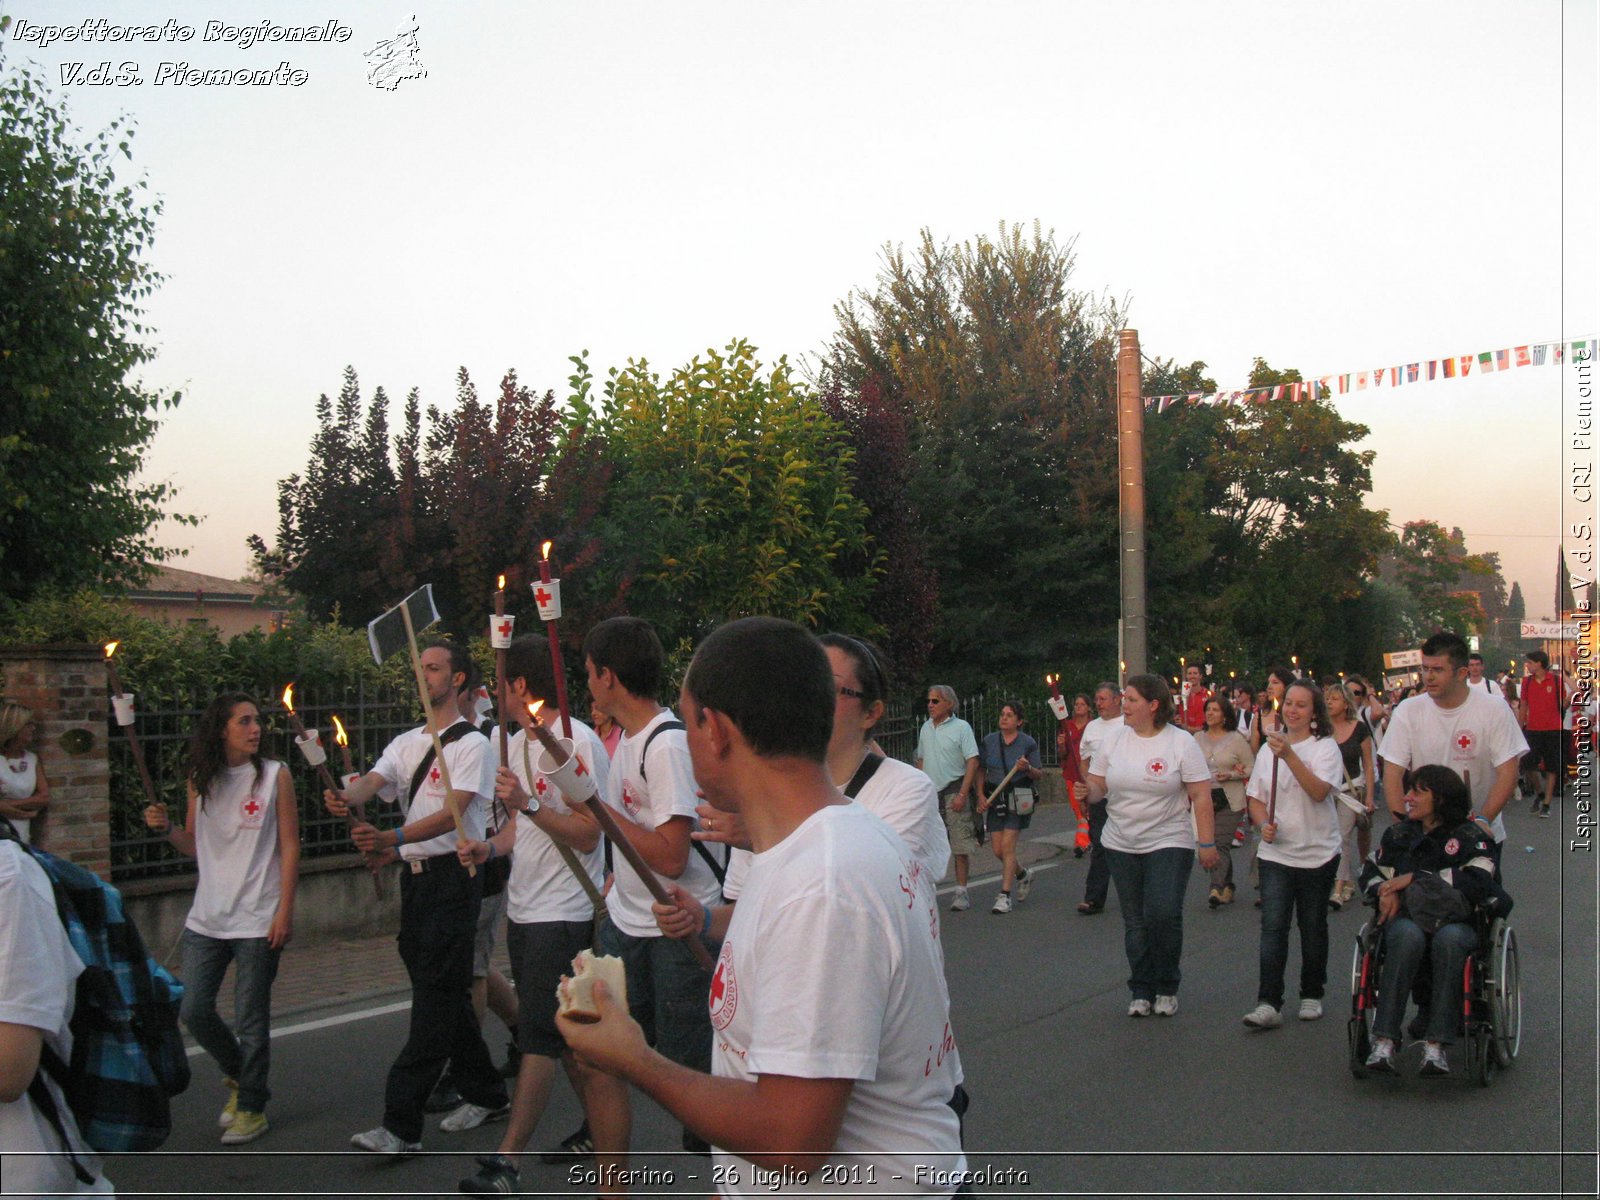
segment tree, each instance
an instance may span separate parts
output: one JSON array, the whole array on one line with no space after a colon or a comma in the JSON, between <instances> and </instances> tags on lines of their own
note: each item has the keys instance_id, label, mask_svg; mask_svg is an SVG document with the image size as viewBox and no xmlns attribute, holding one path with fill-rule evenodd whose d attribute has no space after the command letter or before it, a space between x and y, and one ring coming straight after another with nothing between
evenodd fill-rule
<instances>
[{"instance_id":1,"label":"tree","mask_svg":"<svg viewBox=\"0 0 1600 1200\"><path fill-rule=\"evenodd\" d=\"M792 376L786 360L764 369L750 343L737 339L722 354L709 350L663 380L642 359L613 374L605 389L602 425L614 473L600 526L606 551L600 574L631 613L653 621L669 651L695 641L727 619L755 614L782 616L817 628L836 627L872 633L865 609L877 563L865 533L866 509L851 491L851 455L838 425Z\"/></svg>"},{"instance_id":2,"label":"tree","mask_svg":"<svg viewBox=\"0 0 1600 1200\"><path fill-rule=\"evenodd\" d=\"M592 523L608 476L594 434L581 424L564 422L552 391L539 396L519 383L514 371L503 376L494 406L483 403L465 369L458 371L456 405L444 411L430 405L424 414L415 388L407 396L401 431L390 443L387 394L379 387L364 412L356 372L347 366L337 403L322 395L317 402L318 428L306 469L279 482L279 530L275 546L254 535L249 541L259 568L304 598L315 618L366 621L424 582L431 583L446 626L457 632L480 633L484 614L491 611L497 575L507 576L507 611L534 620L530 591L541 540L553 540L577 591L583 571L594 556ZM582 629L563 625L563 634L581 636Z\"/></svg>"},{"instance_id":3,"label":"tree","mask_svg":"<svg viewBox=\"0 0 1600 1200\"><path fill-rule=\"evenodd\" d=\"M1386 512L1366 509L1373 453L1350 448L1368 434L1364 426L1344 420L1327 402L1282 399L1247 405L1177 404L1146 420L1151 657L1167 663L1210 644L1223 662L1237 661L1253 672L1296 654L1309 663L1355 655L1359 649L1347 635L1343 614L1359 599L1390 542ZM1178 373L1168 363L1156 367L1173 391L1209 390L1199 361ZM1251 372L1250 387L1299 382L1299 372L1275 370L1258 357Z\"/></svg>"},{"instance_id":4,"label":"tree","mask_svg":"<svg viewBox=\"0 0 1600 1200\"><path fill-rule=\"evenodd\" d=\"M1116 659L1115 447L1112 415L1115 336L1121 320L1117 303L1070 288L1074 248L1041 229L1002 224L996 236L953 245L938 243L926 229L913 253L886 246L883 267L872 290L856 290L834 308L838 325L821 373L859 396L870 385L878 387L894 410L907 415L911 470L905 495L910 519L940 583L930 668L958 685L1002 677L1029 678L1049 668L1093 678L1110 670Z\"/></svg>"},{"instance_id":5,"label":"tree","mask_svg":"<svg viewBox=\"0 0 1600 1200\"><path fill-rule=\"evenodd\" d=\"M1437 521L1426 520L1409 522L1404 526L1394 555L1385 563L1385 574L1408 592L1414 601L1423 637L1441 628L1465 635L1474 631L1487 632L1487 618L1480 594L1486 589L1493 591L1499 576L1497 555L1468 555L1460 529L1445 530Z\"/></svg>"},{"instance_id":6,"label":"tree","mask_svg":"<svg viewBox=\"0 0 1600 1200\"><path fill-rule=\"evenodd\" d=\"M145 389L128 375L155 356L142 307L162 278L146 261L162 203L143 197L147 182L119 183L113 163L118 154L128 158L133 129L120 119L83 141L35 67L11 67L0 80L0 346L5 348L0 380L0 603L19 601L39 592L134 583L154 564L176 556L156 542L151 530L175 494L169 483L136 483L144 454L159 425L158 413L176 406L179 396ZM0 16L0 44L11 19Z\"/></svg>"}]
</instances>

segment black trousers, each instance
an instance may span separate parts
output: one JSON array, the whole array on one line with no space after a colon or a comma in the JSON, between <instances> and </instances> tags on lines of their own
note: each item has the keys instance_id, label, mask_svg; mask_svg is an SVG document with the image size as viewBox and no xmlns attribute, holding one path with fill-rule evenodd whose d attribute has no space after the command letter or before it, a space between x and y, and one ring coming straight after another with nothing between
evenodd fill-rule
<instances>
[{"instance_id":1,"label":"black trousers","mask_svg":"<svg viewBox=\"0 0 1600 1200\"><path fill-rule=\"evenodd\" d=\"M1102 834L1107 818L1106 800L1088 806L1088 819L1091 842L1091 850L1084 897L1085 901L1103 907L1107 901L1110 881L1109 867L1101 841Z\"/></svg>"},{"instance_id":2,"label":"black trousers","mask_svg":"<svg viewBox=\"0 0 1600 1200\"><path fill-rule=\"evenodd\" d=\"M416 874L403 864L401 879L401 918L398 947L413 989L408 1038L390 1070L386 1084L384 1126L403 1141L420 1142L426 1100L448 1063L452 1064L453 1081L465 1100L494 1109L508 1102L505 1086L483 1040L471 1002L473 951L483 879L470 877L454 856L439 856L427 861L427 870Z\"/></svg>"}]
</instances>

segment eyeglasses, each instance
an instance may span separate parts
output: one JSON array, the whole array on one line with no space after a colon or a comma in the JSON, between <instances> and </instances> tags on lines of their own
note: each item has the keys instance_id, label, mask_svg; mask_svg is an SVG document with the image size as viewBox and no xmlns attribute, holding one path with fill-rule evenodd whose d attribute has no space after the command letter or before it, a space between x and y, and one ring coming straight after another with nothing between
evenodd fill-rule
<instances>
[{"instance_id":1,"label":"eyeglasses","mask_svg":"<svg viewBox=\"0 0 1600 1200\"><path fill-rule=\"evenodd\" d=\"M840 684L837 688L838 695L865 701L865 692Z\"/></svg>"},{"instance_id":2,"label":"eyeglasses","mask_svg":"<svg viewBox=\"0 0 1600 1200\"><path fill-rule=\"evenodd\" d=\"M1351 688L1350 691L1353 696L1357 698L1364 698L1367 694L1365 689L1355 688Z\"/></svg>"},{"instance_id":3,"label":"eyeglasses","mask_svg":"<svg viewBox=\"0 0 1600 1200\"><path fill-rule=\"evenodd\" d=\"M936 697L930 697L927 701L928 704L935 705L943 703L942 698Z\"/></svg>"}]
</instances>

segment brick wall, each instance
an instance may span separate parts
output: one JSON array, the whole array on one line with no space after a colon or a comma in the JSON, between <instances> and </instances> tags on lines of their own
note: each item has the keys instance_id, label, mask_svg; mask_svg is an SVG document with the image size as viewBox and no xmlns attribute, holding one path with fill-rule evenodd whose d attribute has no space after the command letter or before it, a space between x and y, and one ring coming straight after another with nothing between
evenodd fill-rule
<instances>
[{"instance_id":1,"label":"brick wall","mask_svg":"<svg viewBox=\"0 0 1600 1200\"><path fill-rule=\"evenodd\" d=\"M4 674L4 698L33 708L39 724L34 744L52 791L38 843L58 856L72 860L110 880L109 779L107 747L109 701L103 651L98 645L34 645L0 647L0 669ZM62 744L68 733L88 746L75 753Z\"/></svg>"}]
</instances>

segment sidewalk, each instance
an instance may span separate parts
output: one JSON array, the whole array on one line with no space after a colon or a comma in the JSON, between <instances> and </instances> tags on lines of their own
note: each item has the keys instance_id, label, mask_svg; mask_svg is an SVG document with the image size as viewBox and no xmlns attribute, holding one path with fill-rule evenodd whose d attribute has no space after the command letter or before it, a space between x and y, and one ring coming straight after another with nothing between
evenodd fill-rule
<instances>
[{"instance_id":1,"label":"sidewalk","mask_svg":"<svg viewBox=\"0 0 1600 1200\"><path fill-rule=\"evenodd\" d=\"M308 943L291 942L282 955L272 994L272 1014L274 1025L304 1013L350 1004L391 1000L409 994L409 983L396 946L394 933L369 938ZM1034 822L1018 845L1018 861L1026 867L1071 852L1075 825L1070 808L1064 804L1049 804L1037 808ZM972 879L999 873L1001 864L986 844L969 864ZM230 971L218 996L218 1011L227 1019L233 1013L233 975ZM496 940L494 964L510 978L503 929ZM947 873L941 888L953 877Z\"/></svg>"}]
</instances>

